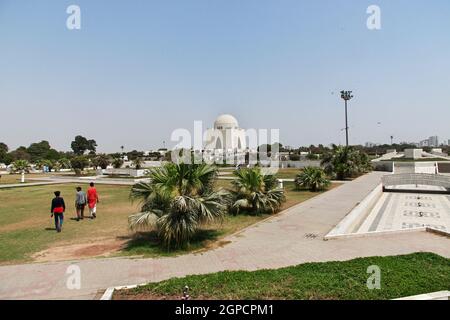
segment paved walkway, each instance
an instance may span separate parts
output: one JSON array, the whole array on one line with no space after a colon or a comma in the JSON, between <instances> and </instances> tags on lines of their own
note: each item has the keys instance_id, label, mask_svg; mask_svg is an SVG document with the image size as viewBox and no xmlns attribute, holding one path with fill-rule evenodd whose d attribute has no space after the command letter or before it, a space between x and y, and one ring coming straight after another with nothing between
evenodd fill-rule
<instances>
[{"instance_id":1,"label":"paved walkway","mask_svg":"<svg viewBox=\"0 0 450 320\"><path fill-rule=\"evenodd\" d=\"M16 188L25 187L41 186L46 185L60 184L67 183L66 181L62 180L55 181L51 180L53 181L37 182L18 183L12 184L4 184L0 185L0 189Z\"/></svg>"},{"instance_id":2,"label":"paved walkway","mask_svg":"<svg viewBox=\"0 0 450 320\"><path fill-rule=\"evenodd\" d=\"M253 270L267 268L276 268L308 262L343 260L366 256L406 254L421 251L433 252L450 258L450 242L448 238L424 232L341 239L324 241L323 237L380 182L381 173L373 172L298 205L271 219L248 228L236 235L230 236L227 240L232 241L223 247L200 254L190 254L173 258L143 259L117 258L83 260L53 263L33 264L0 267L0 299L87 298L93 298L99 290L112 286L119 286L160 280L192 274L201 274L227 270ZM77 290L69 290L66 286L68 276L65 271L72 264L79 265L81 272L81 288Z\"/></svg>"},{"instance_id":3,"label":"paved walkway","mask_svg":"<svg viewBox=\"0 0 450 320\"><path fill-rule=\"evenodd\" d=\"M60 184L73 183L86 184L92 181L96 184L119 185L132 185L136 183L133 179L121 179L105 178L101 179L93 178L79 178L75 177L71 178L59 177L45 177L41 178L30 178L26 181L37 181L35 182L20 183L10 184L4 184L0 185L0 189L12 188L27 187L40 186L47 185Z\"/></svg>"}]
</instances>

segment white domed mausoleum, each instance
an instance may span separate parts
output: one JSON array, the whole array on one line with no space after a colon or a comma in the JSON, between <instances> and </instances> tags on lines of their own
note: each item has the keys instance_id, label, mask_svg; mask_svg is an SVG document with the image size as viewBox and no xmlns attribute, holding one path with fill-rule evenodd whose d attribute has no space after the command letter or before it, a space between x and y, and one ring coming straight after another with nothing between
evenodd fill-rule
<instances>
[{"instance_id":1,"label":"white domed mausoleum","mask_svg":"<svg viewBox=\"0 0 450 320\"><path fill-rule=\"evenodd\" d=\"M206 133L205 144L205 150L216 151L220 150L224 153L233 153L246 150L246 137L245 130L240 128L237 120L234 116L227 114L220 115L215 121L213 129L208 129Z\"/></svg>"}]
</instances>

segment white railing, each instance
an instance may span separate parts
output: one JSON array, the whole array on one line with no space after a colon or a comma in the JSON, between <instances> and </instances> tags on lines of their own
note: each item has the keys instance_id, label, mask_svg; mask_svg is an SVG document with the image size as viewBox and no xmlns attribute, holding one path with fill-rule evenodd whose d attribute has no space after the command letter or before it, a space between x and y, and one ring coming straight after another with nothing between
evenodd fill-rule
<instances>
[{"instance_id":1,"label":"white railing","mask_svg":"<svg viewBox=\"0 0 450 320\"><path fill-rule=\"evenodd\" d=\"M425 185L441 187L445 188L450 190L450 176L439 175L435 174L417 173L403 173L399 174L386 175L382 177L382 183L384 187L403 185Z\"/></svg>"}]
</instances>

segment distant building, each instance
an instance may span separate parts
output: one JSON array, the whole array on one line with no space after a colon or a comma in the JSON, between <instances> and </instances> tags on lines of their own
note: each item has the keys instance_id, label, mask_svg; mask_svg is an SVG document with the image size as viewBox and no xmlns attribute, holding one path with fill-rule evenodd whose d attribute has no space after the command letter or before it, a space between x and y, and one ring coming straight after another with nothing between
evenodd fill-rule
<instances>
[{"instance_id":1,"label":"distant building","mask_svg":"<svg viewBox=\"0 0 450 320\"><path fill-rule=\"evenodd\" d=\"M370 142L366 142L365 145L365 147L370 148L378 146L379 144L374 143Z\"/></svg>"},{"instance_id":2,"label":"distant building","mask_svg":"<svg viewBox=\"0 0 450 320\"><path fill-rule=\"evenodd\" d=\"M236 118L228 114L222 114L214 121L214 127L207 130L206 133L206 138L204 142L204 159L211 161L222 161L224 160L231 163L240 162L245 160L245 154L249 149L246 143L246 130L240 128Z\"/></svg>"},{"instance_id":3,"label":"distant building","mask_svg":"<svg viewBox=\"0 0 450 320\"><path fill-rule=\"evenodd\" d=\"M432 147L438 147L439 145L439 140L438 136L433 136L428 139L429 141L429 146Z\"/></svg>"},{"instance_id":4,"label":"distant building","mask_svg":"<svg viewBox=\"0 0 450 320\"><path fill-rule=\"evenodd\" d=\"M219 150L225 153L230 153L237 151L244 151L246 148L246 135L245 130L240 128L236 119L236 118L229 114L225 114L219 116L214 123L214 128L207 131L207 136L205 145L205 149L210 150Z\"/></svg>"},{"instance_id":5,"label":"distant building","mask_svg":"<svg viewBox=\"0 0 450 320\"><path fill-rule=\"evenodd\" d=\"M438 147L439 145L439 140L438 136L432 136L427 139L423 140L419 143L419 147Z\"/></svg>"}]
</instances>

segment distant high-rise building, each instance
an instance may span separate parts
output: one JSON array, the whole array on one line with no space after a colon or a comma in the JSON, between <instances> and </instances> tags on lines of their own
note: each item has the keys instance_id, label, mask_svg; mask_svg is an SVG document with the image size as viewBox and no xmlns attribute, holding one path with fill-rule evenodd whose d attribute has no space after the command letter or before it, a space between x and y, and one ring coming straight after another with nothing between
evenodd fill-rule
<instances>
[{"instance_id":1,"label":"distant high-rise building","mask_svg":"<svg viewBox=\"0 0 450 320\"><path fill-rule=\"evenodd\" d=\"M420 147L438 147L439 145L439 140L438 136L432 136L427 139L420 141L419 146Z\"/></svg>"},{"instance_id":2,"label":"distant high-rise building","mask_svg":"<svg viewBox=\"0 0 450 320\"><path fill-rule=\"evenodd\" d=\"M428 139L429 141L429 146L432 147L438 147L439 145L439 141L438 136L433 136Z\"/></svg>"}]
</instances>

